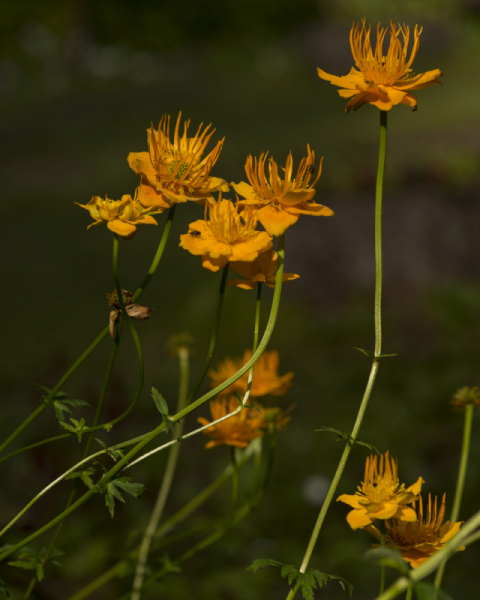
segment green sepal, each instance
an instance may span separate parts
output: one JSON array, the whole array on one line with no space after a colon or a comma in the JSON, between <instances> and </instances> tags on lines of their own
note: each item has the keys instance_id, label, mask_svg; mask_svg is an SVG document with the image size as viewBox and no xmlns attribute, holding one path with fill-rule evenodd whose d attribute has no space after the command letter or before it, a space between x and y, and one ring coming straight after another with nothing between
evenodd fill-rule
<instances>
[{"instance_id":1,"label":"green sepal","mask_svg":"<svg viewBox=\"0 0 480 600\"><path fill-rule=\"evenodd\" d=\"M157 389L152 387L151 390L152 397L158 410L163 417L163 415L168 416L169 414L169 410L168 405L166 401L162 395L157 391Z\"/></svg>"},{"instance_id":2,"label":"green sepal","mask_svg":"<svg viewBox=\"0 0 480 600\"><path fill-rule=\"evenodd\" d=\"M355 443L363 446L368 448L371 452L376 452L379 456L380 454L379 450L374 446L370 444L363 442L358 439L354 440L351 435L345 432L333 428L322 426L321 428L313 431L320 432L329 432L334 433L339 436L336 441L342 440L347 442L351 447Z\"/></svg>"}]
</instances>

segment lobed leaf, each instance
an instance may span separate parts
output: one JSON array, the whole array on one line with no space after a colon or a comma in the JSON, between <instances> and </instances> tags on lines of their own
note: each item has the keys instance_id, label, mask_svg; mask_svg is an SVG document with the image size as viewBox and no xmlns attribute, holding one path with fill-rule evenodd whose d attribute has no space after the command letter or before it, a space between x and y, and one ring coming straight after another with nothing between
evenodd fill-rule
<instances>
[{"instance_id":1,"label":"lobed leaf","mask_svg":"<svg viewBox=\"0 0 480 600\"><path fill-rule=\"evenodd\" d=\"M251 565L245 570L249 571L256 572L260 569L270 566L282 567L284 566L281 562L271 559L255 559Z\"/></svg>"}]
</instances>

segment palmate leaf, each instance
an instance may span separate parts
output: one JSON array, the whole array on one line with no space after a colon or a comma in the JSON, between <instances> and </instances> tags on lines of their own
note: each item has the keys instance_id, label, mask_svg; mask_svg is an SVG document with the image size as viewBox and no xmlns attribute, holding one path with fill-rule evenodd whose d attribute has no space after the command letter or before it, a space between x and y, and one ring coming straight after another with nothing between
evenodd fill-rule
<instances>
[{"instance_id":1,"label":"palmate leaf","mask_svg":"<svg viewBox=\"0 0 480 600\"><path fill-rule=\"evenodd\" d=\"M345 432L338 430L334 428L322 426L320 429L316 429L315 431L320 432L329 432L334 433L339 436L336 441L342 440L346 441L351 447L355 443L368 448L371 452L376 452L379 456L380 454L379 450L374 446L370 444L361 441L357 439L353 440L352 436Z\"/></svg>"},{"instance_id":2,"label":"palmate leaf","mask_svg":"<svg viewBox=\"0 0 480 600\"><path fill-rule=\"evenodd\" d=\"M78 420L71 418L70 419L74 426L68 424L64 422L59 422L64 428L77 436L79 442L81 442L82 435L85 433L85 429L89 429L86 426L86 422L84 418Z\"/></svg>"},{"instance_id":3,"label":"palmate leaf","mask_svg":"<svg viewBox=\"0 0 480 600\"><path fill-rule=\"evenodd\" d=\"M90 489L94 486L93 481L91 477L95 472L95 468L87 468L87 469L70 473L65 479L71 479L80 478L86 486Z\"/></svg>"},{"instance_id":4,"label":"palmate leaf","mask_svg":"<svg viewBox=\"0 0 480 600\"><path fill-rule=\"evenodd\" d=\"M0 581L0 594L1 594L8 600L11 598L10 592L9 591L5 583L1 578Z\"/></svg>"},{"instance_id":5,"label":"palmate leaf","mask_svg":"<svg viewBox=\"0 0 480 600\"><path fill-rule=\"evenodd\" d=\"M50 553L48 559L46 559L47 551L46 547L42 548L40 552L38 552L28 547L23 547L18 553L16 559L8 563L11 566L28 570L35 570L35 575L40 582L44 577L44 565L48 562L59 566L63 566L55 559L65 554L63 551L54 548Z\"/></svg>"},{"instance_id":6,"label":"palmate leaf","mask_svg":"<svg viewBox=\"0 0 480 600\"><path fill-rule=\"evenodd\" d=\"M97 493L105 494L105 502L112 518L114 517L115 505L115 498L124 503L125 501L120 490L121 490L137 498L144 490L145 485L138 483L131 483L131 476L122 476L120 477L116 477L106 484L101 486Z\"/></svg>"},{"instance_id":7,"label":"palmate leaf","mask_svg":"<svg viewBox=\"0 0 480 600\"><path fill-rule=\"evenodd\" d=\"M53 405L57 418L60 424L65 423L65 413L73 414L69 407L89 406L89 403L84 400L78 399L69 399L65 393L59 390L52 399L51 399L46 403ZM46 394L42 396L45 402L52 391L51 390L43 386L35 384Z\"/></svg>"},{"instance_id":8,"label":"palmate leaf","mask_svg":"<svg viewBox=\"0 0 480 600\"><path fill-rule=\"evenodd\" d=\"M286 578L290 586L293 586L294 592L301 590L304 600L314 600L314 589L321 588L326 585L331 581L338 581L344 591L348 591L350 598L353 593L353 586L343 578L336 575L327 574L316 570L310 570L305 573L301 573L298 568L293 565L285 565L276 560L268 559L257 559L246 569L255 572L262 568L269 566L281 567L281 577Z\"/></svg>"}]
</instances>

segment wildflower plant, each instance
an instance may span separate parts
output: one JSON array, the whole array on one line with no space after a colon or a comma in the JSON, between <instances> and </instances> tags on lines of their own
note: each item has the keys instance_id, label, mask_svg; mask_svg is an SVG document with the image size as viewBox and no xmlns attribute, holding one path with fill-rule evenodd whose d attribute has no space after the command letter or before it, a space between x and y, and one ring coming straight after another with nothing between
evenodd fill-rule
<instances>
[{"instance_id":1,"label":"wildflower plant","mask_svg":"<svg viewBox=\"0 0 480 600\"><path fill-rule=\"evenodd\" d=\"M106 296L110 311L109 322L51 390L42 386L41 404L0 443L0 463L39 446L73 437L81 445L83 457L36 494L0 531L0 537L6 536L32 507L62 481L70 482L71 492L65 506L47 522L17 533L0 550L0 561L32 573L22 597L33 597L38 581L48 578L50 566L61 556L62 526L68 527L68 517L87 502L93 509L96 497L103 497L105 517L118 519L124 503L158 490L151 515L141 515L142 538L131 545L110 569L76 591L68 600L81 600L95 593L109 597L105 587L114 579L120 580L125 599L140 600L160 581L167 587L169 573L179 571L194 556L222 540L257 507L266 493L274 459L277 431L284 429L293 417L292 407L281 404L295 378L276 350L268 348L276 323L283 284L299 278L297 273L284 273L285 238L291 226L302 227L300 216L333 216L333 210L315 201L322 166L309 147L295 172L291 153L282 168L266 153L248 158L245 168L248 181L231 184L239 197L236 202L221 195L229 190L227 179L212 174L224 143L223 138L206 154L214 130L201 124L191 137L189 120L182 124L180 112L171 136L170 116L163 116L156 130L152 124L147 133L147 150L128 154L128 164L140 178L136 191L117 200L95 196L82 206L95 221L88 226L107 224L101 235L112 235L112 273L115 290ZM387 453L367 457L363 480L353 494L337 493L352 449L373 446L358 439L381 361L393 354L382 354L382 210L388 111L399 104L418 106L412 92L439 82L439 69L416 75L410 70L419 47L421 29L415 28L409 54L409 27L390 25L390 43L385 56L383 49L387 30L378 26L375 51L371 42L371 28L363 21L352 28L350 42L356 66L346 77L336 77L319 69L319 76L340 87L340 97L348 98L347 111L369 103L380 109L380 146L375 197L375 271L374 318L375 342L373 351L360 349L371 361L370 372L351 434L324 425L318 430L336 433L346 445L313 529L300 565L284 564L273 558L257 559L249 569L254 572L266 566L278 566L290 589L284 591L288 600L300 592L306 600L312 600L320 589L336 581L350 596L354 587L342 576L309 567L325 519L335 497L350 507L344 535L353 535L350 529L370 532L380 543L375 551L381 563L379 600L389 600L405 592L409 598L430 586L422 580L437 570L435 584L438 594L447 558L480 539L480 511L468 520L458 521L467 468L474 410L479 404L478 388L462 388L454 395L453 406L465 410L463 445L453 507L449 521L445 521L446 502L420 498L425 482L420 474L408 488L399 477L398 463ZM137 302L155 275L166 248L177 209L191 201L200 215L180 237L179 246L201 259L201 265L220 279L208 349L199 375L190 383L191 336L186 331L170 339L169 350L178 363L178 392L175 400L146 383L145 362L137 327L152 326L151 309ZM170 494L180 474L177 469L179 452L197 434L205 435L206 447L227 455L224 469L206 487L166 518ZM212 368L222 317L223 302L226 292L249 298L243 291L256 290L252 345L239 360L225 357ZM152 263L133 293L123 288L119 272L121 239L131 240L140 224L156 224L165 221ZM68 382L105 339L110 345L110 356L92 422L80 414L87 402L68 398ZM132 338L136 354L137 384L125 411L107 422L105 405L118 354L126 330ZM231 485L231 502L225 511L208 522L200 541L192 542L198 527L177 531L220 487ZM107 435L122 420L135 417L140 399L156 408L157 418L148 431L130 439L112 444ZM4 453L45 410L58 419L61 435ZM135 466L166 451L166 467L157 482L136 481ZM402 576L385 590L385 556L393 556ZM261 331L262 286L274 287L268 319ZM28 546L48 533L49 543L38 552ZM0 578L0 595L10 598L9 583ZM192 545L181 554L173 544L180 539ZM197 426L187 425L184 417L195 412ZM202 394L198 393L209 375L212 389ZM168 548L160 562L151 557ZM251 471L252 477L239 477L240 470ZM196 411L210 408L209 419ZM228 279L230 267L239 277ZM133 243L142 243L140 234ZM183 252L181 260L191 260Z\"/></svg>"}]
</instances>

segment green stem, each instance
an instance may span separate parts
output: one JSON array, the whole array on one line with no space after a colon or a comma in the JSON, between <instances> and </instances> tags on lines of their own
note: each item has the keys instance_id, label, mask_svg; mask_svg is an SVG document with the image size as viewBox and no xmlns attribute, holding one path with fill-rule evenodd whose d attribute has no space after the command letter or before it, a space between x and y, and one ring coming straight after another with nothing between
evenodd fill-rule
<instances>
[{"instance_id":1,"label":"green stem","mask_svg":"<svg viewBox=\"0 0 480 600\"><path fill-rule=\"evenodd\" d=\"M228 465L220 476L197 495L162 524L159 527L155 533L154 538L159 541L153 542L152 547L155 550L162 546L162 538L177 525L182 522L210 498L222 485L226 483L233 473L232 466ZM131 567L129 570L130 561L120 561L115 565L71 597L67 600L82 600L117 576L125 576L131 572ZM243 466L250 457L252 452L251 446L242 454L238 463L239 467ZM129 553L129 559L133 560L138 558L138 548Z\"/></svg>"},{"instance_id":2,"label":"green stem","mask_svg":"<svg viewBox=\"0 0 480 600\"><path fill-rule=\"evenodd\" d=\"M146 288L157 270L158 265L163 255L172 225L175 213L176 205L175 203L168 211L167 218L159 245L156 253L151 265L145 277L134 293L131 299L132 303L136 301Z\"/></svg>"},{"instance_id":3,"label":"green stem","mask_svg":"<svg viewBox=\"0 0 480 600\"><path fill-rule=\"evenodd\" d=\"M278 313L281 295L284 260L284 235L278 237L278 259L275 288L269 318L262 338L257 349L252 355L251 359L232 376L178 413L172 417L173 422L179 420L231 385L247 372L255 363L264 351L272 335Z\"/></svg>"},{"instance_id":4,"label":"green stem","mask_svg":"<svg viewBox=\"0 0 480 600\"><path fill-rule=\"evenodd\" d=\"M385 561L381 559L380 572L380 594L384 592L385 586L385 582L386 570ZM385 547L385 526L384 521L380 521L381 525L381 532L380 543L381 547Z\"/></svg>"},{"instance_id":5,"label":"green stem","mask_svg":"<svg viewBox=\"0 0 480 600\"><path fill-rule=\"evenodd\" d=\"M470 404L465 407L465 416L462 446L462 450L458 474L454 501L450 517L450 521L453 523L457 522L459 515L463 493L468 462L470 446L474 409L474 404ZM440 589L443 576L446 565L445 561L437 571L435 579L435 589Z\"/></svg>"},{"instance_id":6,"label":"green stem","mask_svg":"<svg viewBox=\"0 0 480 600\"><path fill-rule=\"evenodd\" d=\"M300 573L305 573L327 513L346 465L349 455L357 437L368 405L378 370L382 344L381 315L382 283L382 211L384 172L385 167L387 132L387 111L380 111L380 137L378 166L375 199L375 291L374 310L375 332L375 345L374 356L367 384L350 438L350 443L347 443L340 459L338 466L316 522L305 553L300 569ZM286 600L292 600L296 594L295 590L291 589Z\"/></svg>"},{"instance_id":7,"label":"green stem","mask_svg":"<svg viewBox=\"0 0 480 600\"><path fill-rule=\"evenodd\" d=\"M109 333L109 326L107 326L87 349L70 368L61 379L49 394L45 400L0 446L0 453L4 451L11 443L46 407L56 394L97 347ZM142 282L132 296L132 302L138 299L148 285L154 274L162 257L167 242L175 212L175 204L168 211L167 219L159 245L156 254L147 274ZM127 415L125 413L122 418ZM117 420L109 424L119 421Z\"/></svg>"},{"instance_id":8,"label":"green stem","mask_svg":"<svg viewBox=\"0 0 480 600\"><path fill-rule=\"evenodd\" d=\"M188 398L187 405L189 405L194 399L209 370L212 361L217 339L221 316L226 284L229 268L229 263L227 263L223 269L215 312L214 323L211 335L207 357L200 375Z\"/></svg>"},{"instance_id":9,"label":"green stem","mask_svg":"<svg viewBox=\"0 0 480 600\"><path fill-rule=\"evenodd\" d=\"M141 591L151 544L162 516L163 512L171 487L177 464L180 444L176 444L171 447L168 458L165 472L155 505L140 546L133 585L133 589L131 600L140 600L141 595ZM177 411L181 410L186 404L188 392L189 374L189 351L185 348L180 348L178 354L180 366L180 381ZM176 424L174 432L174 437L181 437L183 430L183 421Z\"/></svg>"},{"instance_id":10,"label":"green stem","mask_svg":"<svg viewBox=\"0 0 480 600\"><path fill-rule=\"evenodd\" d=\"M1 457L0 458L0 463L16 455L48 443L62 439L72 437L72 433L66 433L68 434L63 434L49 438L45 439L27 446L20 448L15 451Z\"/></svg>"},{"instance_id":11,"label":"green stem","mask_svg":"<svg viewBox=\"0 0 480 600\"><path fill-rule=\"evenodd\" d=\"M407 589L406 598L405 600L411 600L412 598L412 592L413 588L411 586Z\"/></svg>"},{"instance_id":12,"label":"green stem","mask_svg":"<svg viewBox=\"0 0 480 600\"><path fill-rule=\"evenodd\" d=\"M161 433L166 428L163 422L158 427L148 434L142 437L140 441L101 478L95 485L67 509L38 530L18 543L7 548L0 554L0 562L15 552L36 539L40 536L54 527L78 508L82 505L112 479L116 473L120 471L139 451ZM0 537L26 510L25 508L0 534ZM87 458L89 460L106 452L103 450ZM38 495L27 507L27 508L40 497ZM46 488L41 494L45 493ZM53 485L51 483L48 489Z\"/></svg>"},{"instance_id":13,"label":"green stem","mask_svg":"<svg viewBox=\"0 0 480 600\"><path fill-rule=\"evenodd\" d=\"M109 329L108 325L70 368L50 392L43 402L7 439L4 443L0 445L0 453L4 451L19 434L23 432L26 427L31 423L40 415L50 402L60 390L64 384L99 345L108 334Z\"/></svg>"}]
</instances>

